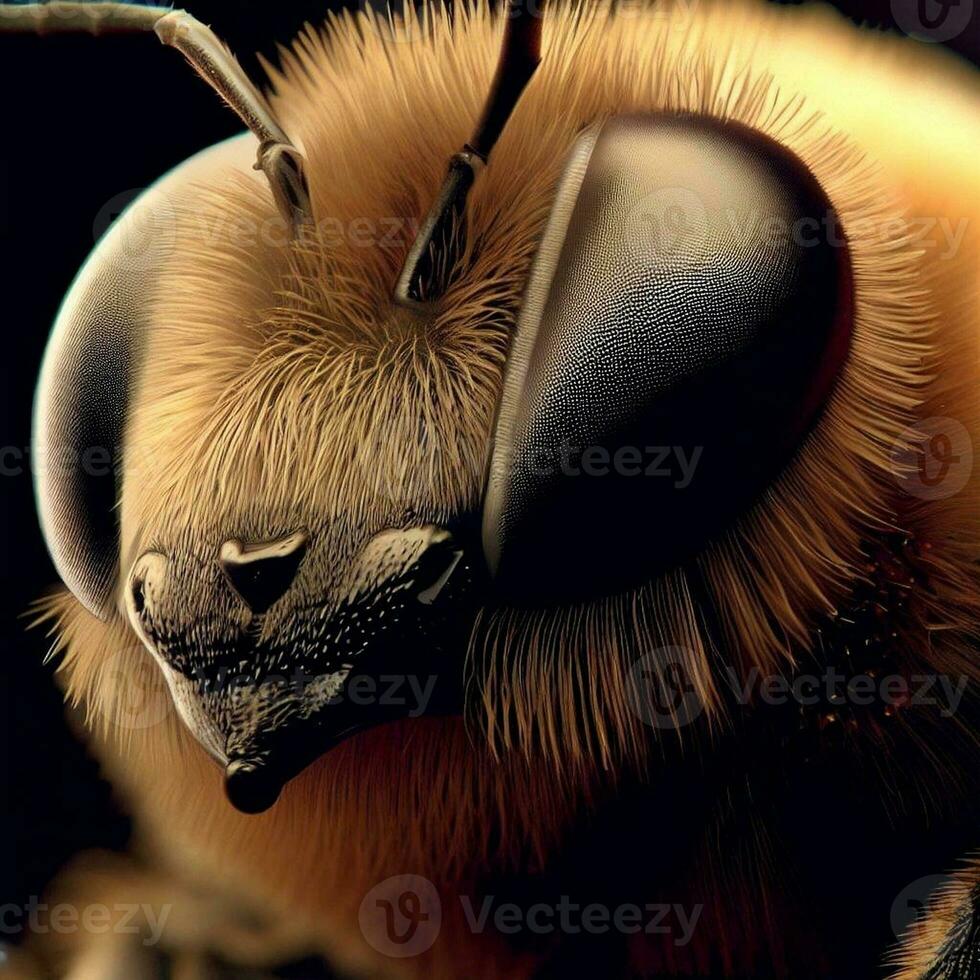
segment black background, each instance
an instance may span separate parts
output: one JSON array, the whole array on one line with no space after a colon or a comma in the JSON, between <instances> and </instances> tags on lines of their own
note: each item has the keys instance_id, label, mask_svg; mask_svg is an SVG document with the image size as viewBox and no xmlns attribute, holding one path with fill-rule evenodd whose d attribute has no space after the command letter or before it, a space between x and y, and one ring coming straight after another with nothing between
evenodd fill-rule
<instances>
[{"instance_id":1,"label":"black background","mask_svg":"<svg viewBox=\"0 0 980 980\"><path fill-rule=\"evenodd\" d=\"M23 452L22 473L0 477L3 519L2 651L0 655L0 718L3 724L0 788L6 795L0 810L0 901L21 904L41 893L54 872L77 850L96 845L123 846L128 832L127 820L114 808L108 787L98 779L96 767L66 730L60 696L42 659L48 642L39 631L26 632L22 613L56 578L43 546L35 514L27 456L34 385L46 336L62 297L94 243L94 230L108 201L148 184L190 154L241 129L237 120L191 72L176 53L162 49L153 36L106 39L0 37L0 90L3 94L0 161L0 321L3 327L3 468L18 465L10 449ZM345 5L317 0L296 2L189 0L186 6L228 42L254 77L262 77L250 52L259 51L274 59L276 42L287 43L305 21L320 22L328 9ZM888 0L836 4L860 22L893 26ZM980 47L977 26L951 44L976 62ZM937 871L924 851L894 855L895 862ZM886 852L875 861L888 863Z\"/></svg>"}]
</instances>

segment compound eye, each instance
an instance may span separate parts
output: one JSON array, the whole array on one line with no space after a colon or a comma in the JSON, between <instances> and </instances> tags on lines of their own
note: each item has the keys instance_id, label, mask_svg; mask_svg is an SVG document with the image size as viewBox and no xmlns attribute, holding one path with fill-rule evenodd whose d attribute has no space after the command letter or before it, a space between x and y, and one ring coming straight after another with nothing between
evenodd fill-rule
<instances>
[{"instance_id":1,"label":"compound eye","mask_svg":"<svg viewBox=\"0 0 980 980\"><path fill-rule=\"evenodd\" d=\"M688 116L618 116L580 139L571 154L529 284L507 368L484 504L483 541L486 558L499 590L513 600L534 603L586 598L634 585L690 558L750 507L796 452L826 403L848 354L852 324L852 286L848 252L831 204L804 163L769 138L740 125Z\"/></svg>"},{"instance_id":2,"label":"compound eye","mask_svg":"<svg viewBox=\"0 0 980 980\"><path fill-rule=\"evenodd\" d=\"M121 489L117 477L118 451L126 424L130 387L142 334L137 325L138 300L123 280L113 276L111 270L89 263L65 303L48 346L35 403L34 442L40 462L36 475L37 504L45 541L62 580L89 611L103 619L111 614L118 559L117 503Z\"/></svg>"},{"instance_id":3,"label":"compound eye","mask_svg":"<svg viewBox=\"0 0 980 980\"><path fill-rule=\"evenodd\" d=\"M46 350L35 402L32 436L40 464L36 474L37 504L46 543L62 580L89 611L104 619L112 613L118 568L118 504L122 487L118 475L119 454L128 418L131 395L144 348L145 309L152 279L149 270L166 249L166 242L152 238L154 207L161 208L159 195L151 189L107 233L83 267L62 306ZM133 255L141 258L134 269Z\"/></svg>"}]
</instances>

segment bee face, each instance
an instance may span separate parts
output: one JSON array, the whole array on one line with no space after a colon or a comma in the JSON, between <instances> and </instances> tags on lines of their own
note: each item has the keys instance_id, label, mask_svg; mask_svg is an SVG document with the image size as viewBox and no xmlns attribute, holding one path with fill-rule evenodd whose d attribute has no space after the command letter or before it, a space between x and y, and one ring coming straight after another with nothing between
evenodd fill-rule
<instances>
[{"instance_id":1,"label":"bee face","mask_svg":"<svg viewBox=\"0 0 980 980\"><path fill-rule=\"evenodd\" d=\"M827 217L833 206L806 163L744 122L715 122L679 109L618 115L580 135L573 123L530 152L518 129L500 147L471 210L467 249L456 258L441 298L402 307L390 295L406 241L363 243L352 234L359 221L379 234L388 215L407 223L415 208L398 198L396 144L366 149L380 175L352 171L341 188L320 176L343 168L350 148L307 136L313 208L346 229L337 241L327 221L290 243L263 232L274 213L243 172L241 145L221 148L158 187L144 205L171 215L171 236L153 289L133 311L131 380L113 408L124 451L116 603L161 666L185 722L240 787L249 773L256 788L232 794L246 809L269 805L279 785L342 735L386 718L366 711L356 721L333 705L353 676L390 669L399 643L424 654L402 659L418 671L453 638L448 687L460 688L474 606L509 602L562 611L654 578L693 556L747 508L797 449L833 388L849 346L851 300L848 250L771 236L772 224ZM557 447L645 448L655 440L709 458L690 486L631 480L619 473L591 481L553 464ZM446 624L418 599L450 572L460 579L489 565L493 590L476 599L465 581ZM675 240L656 224L663 196L698 202L705 218ZM61 333L99 337L99 324L88 322L85 286ZM430 155L413 159L420 175L437 174L454 129L446 124ZM79 369L76 339L56 373ZM732 210L742 209L740 238L731 238ZM298 693L281 673L311 678ZM506 174L519 170L530 178L515 190ZM70 415L62 401L41 420ZM536 479L541 452L550 471Z\"/></svg>"},{"instance_id":2,"label":"bee face","mask_svg":"<svg viewBox=\"0 0 980 980\"><path fill-rule=\"evenodd\" d=\"M421 707L352 698L351 687L379 689L381 676L410 675L425 692L425 710L460 711L463 661L484 574L474 531L499 372L494 339L499 326L439 328L380 302L371 308L372 280L356 262L358 252L328 242L309 242L290 255L277 250L263 267L262 246L252 245L245 269L262 269L264 276L242 281L235 237L201 237L201 220L217 228L254 208L231 175L227 197L208 197L185 208L174 198L178 242L168 259L168 282L201 283L199 291L160 289L127 422L120 532L124 570L116 604L162 669L184 722L229 776L229 792L240 809L270 806L283 783L341 738ZM186 344L201 318L230 328L206 331ZM482 355L463 359L484 340Z\"/></svg>"},{"instance_id":3,"label":"bee face","mask_svg":"<svg viewBox=\"0 0 980 980\"><path fill-rule=\"evenodd\" d=\"M160 664L185 722L240 787L249 773L259 790L234 789L233 799L248 810L269 804L280 785L338 738L389 717L386 713L337 710L350 679L394 669L396 649L418 674L442 652L443 702L456 709L475 606L506 599L561 605L632 585L698 552L709 529L726 525L767 482L806 432L836 379L850 331L846 249L800 248L791 241L729 242L724 216L746 199L771 219L790 222L831 209L804 165L747 129L655 115L617 118L569 144L546 235L520 301L497 297L477 257L436 309L401 310L382 292L394 255L364 269L353 244L331 245L313 236L288 249L200 233L266 217L232 176L220 195L168 201L177 231L163 282L150 305L132 400L126 405L121 544L128 566L119 601L137 634ZM711 451L707 471L687 486L638 484L616 474L591 484L559 468L534 481L535 464L562 445L643 446L650 431L672 446ZM671 242L629 215L686 180L686 194L708 203L694 239ZM522 240L512 229L497 260L518 283ZM699 284L700 327L687 328L685 307L670 306ZM620 311L643 307L643 318L626 323L612 309L598 294L620 296ZM731 199L713 199L710 182L725 172ZM388 201L380 194L365 204L379 224ZM650 540L620 547L630 525ZM725 506L711 504L721 479L727 482ZM495 455L485 502L482 482L492 448ZM596 331L609 339L601 354L588 338ZM606 513L611 535L588 518ZM484 506L483 541L475 532ZM425 601L437 584L441 601ZM501 353L516 331L509 358ZM723 266L709 258L728 251Z\"/></svg>"}]
</instances>

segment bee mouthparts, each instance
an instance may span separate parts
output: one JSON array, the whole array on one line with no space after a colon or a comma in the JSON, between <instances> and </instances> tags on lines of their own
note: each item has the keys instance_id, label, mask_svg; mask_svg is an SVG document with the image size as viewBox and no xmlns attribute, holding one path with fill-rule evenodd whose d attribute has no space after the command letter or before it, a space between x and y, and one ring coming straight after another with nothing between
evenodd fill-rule
<instances>
[{"instance_id":1,"label":"bee mouthparts","mask_svg":"<svg viewBox=\"0 0 980 980\"><path fill-rule=\"evenodd\" d=\"M225 770L225 790L230 803L242 813L255 814L268 810L278 799L284 782L277 777L271 766L266 765L261 762L242 759L230 761Z\"/></svg>"}]
</instances>

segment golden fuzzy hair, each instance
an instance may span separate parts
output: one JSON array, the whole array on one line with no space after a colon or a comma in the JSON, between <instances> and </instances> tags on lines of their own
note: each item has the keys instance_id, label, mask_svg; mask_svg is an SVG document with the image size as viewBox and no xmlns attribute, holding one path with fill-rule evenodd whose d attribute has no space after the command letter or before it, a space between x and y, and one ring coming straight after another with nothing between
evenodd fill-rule
<instances>
[{"instance_id":1,"label":"golden fuzzy hair","mask_svg":"<svg viewBox=\"0 0 980 980\"><path fill-rule=\"evenodd\" d=\"M470 243L454 284L430 317L393 310L389 295L415 225L437 191L448 157L467 137L490 82L502 28L483 2L449 17L439 6L389 23L369 12L306 31L270 70L276 112L305 156L318 229L315 239L290 248L233 229L263 227L275 214L270 195L237 171L204 188L177 215L175 243L152 298L146 368L130 409L121 515L123 567L147 547L202 547L229 537L263 538L315 518L327 552L316 578L326 595L339 588L346 562L379 530L478 509L494 414L516 311L568 150L584 127L623 112L694 112L745 123L790 148L816 174L847 231L855 282L854 349L820 422L764 498L693 563L623 596L546 614L488 608L458 666L469 676L468 720L417 720L365 733L333 750L290 783L271 812L246 818L226 806L219 772L172 715L147 728L127 723L127 693L135 682L166 697L154 666L122 618L98 624L65 594L50 602L68 697L82 707L106 765L159 851L193 875L212 870L301 917L344 962L381 967L350 926L364 893L381 878L408 870L429 877L447 895L472 886L487 870L528 874L546 868L568 830L609 795L624 772L650 774L651 734L628 707L629 666L646 652L681 646L705 713L703 729L724 729L717 666L788 673L813 644L813 632L868 574L865 542L896 530L928 543L928 585L914 595L895 644L905 664L976 677L975 646L980 615L980 473L951 500L919 501L904 492L893 461L912 423L935 415L952 416L980 440L976 272L980 187L966 151L980 126L966 99L946 109L957 125L941 128L935 160L904 151L906 126L894 103L924 114L895 41L855 32L823 10L776 11L749 4L602 4L555 5L545 22L544 59L470 198ZM526 976L533 962L449 921L434 949L401 968L450 976L461 954L471 976ZM956 254L945 260L917 233L919 218L963 213L972 222ZM844 70L882 98L881 117L868 121L839 88ZM929 69L964 92L976 82L939 58ZM942 190L956 179L963 190L955 206ZM707 629L704 596L719 626Z\"/></svg>"},{"instance_id":2,"label":"golden fuzzy hair","mask_svg":"<svg viewBox=\"0 0 980 980\"><path fill-rule=\"evenodd\" d=\"M930 974L930 969L935 970L937 957L949 954L950 948L965 950L970 942L970 926L977 916L980 899L980 858L973 856L964 862L930 897L926 911L907 930L901 946L893 957L893 963L898 969L891 980L918 980L923 977L955 977L948 965L944 971ZM974 949L972 962L975 967L977 954Z\"/></svg>"}]
</instances>

